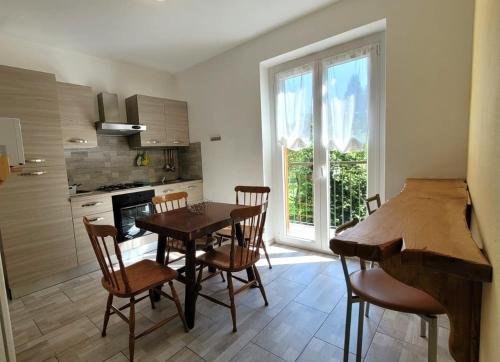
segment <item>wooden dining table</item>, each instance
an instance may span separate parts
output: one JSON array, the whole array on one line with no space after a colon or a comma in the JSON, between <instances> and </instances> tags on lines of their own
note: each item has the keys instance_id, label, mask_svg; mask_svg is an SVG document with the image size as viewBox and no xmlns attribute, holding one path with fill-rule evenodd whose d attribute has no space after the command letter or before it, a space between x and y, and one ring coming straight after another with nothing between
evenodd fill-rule
<instances>
[{"instance_id":1,"label":"wooden dining table","mask_svg":"<svg viewBox=\"0 0 500 362\"><path fill-rule=\"evenodd\" d=\"M442 304L450 320L449 349L455 360L460 362L479 361L480 326L482 283L492 281L492 268L487 258L473 239L469 228L471 204L465 180L423 179L408 179L401 193L391 199L364 220L354 227L334 237L329 244L333 252L346 256L356 256L366 260L375 261L387 272L404 283L425 291Z\"/></svg>"},{"instance_id":2,"label":"wooden dining table","mask_svg":"<svg viewBox=\"0 0 500 362\"><path fill-rule=\"evenodd\" d=\"M224 203L212 202L206 202L194 208L184 207L161 213L156 213L148 217L136 219L135 226L158 234L158 239L156 257L157 263L164 263L167 238L172 238L183 241L186 249L185 262L185 266L183 267L184 275L179 274L178 279L185 284L185 307L184 311L187 324L189 328L193 328L195 324L195 311L197 294L196 285L196 249L195 240L201 238L208 236L219 230L232 225L232 221L230 214L232 210L248 207L248 206ZM239 222L236 225L236 236L240 245L244 244L244 238ZM249 281L254 279L253 270L247 269Z\"/></svg>"}]
</instances>

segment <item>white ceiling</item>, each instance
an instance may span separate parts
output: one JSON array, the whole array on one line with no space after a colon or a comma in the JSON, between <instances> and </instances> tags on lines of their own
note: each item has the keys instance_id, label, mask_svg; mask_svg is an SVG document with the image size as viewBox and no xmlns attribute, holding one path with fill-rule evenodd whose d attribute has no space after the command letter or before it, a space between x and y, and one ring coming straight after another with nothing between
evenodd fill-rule
<instances>
[{"instance_id":1,"label":"white ceiling","mask_svg":"<svg viewBox=\"0 0 500 362\"><path fill-rule=\"evenodd\" d=\"M337 0L133 0L0 0L0 32L37 42L107 58L159 69L170 72L178 72L212 57L261 34L332 3Z\"/></svg>"}]
</instances>

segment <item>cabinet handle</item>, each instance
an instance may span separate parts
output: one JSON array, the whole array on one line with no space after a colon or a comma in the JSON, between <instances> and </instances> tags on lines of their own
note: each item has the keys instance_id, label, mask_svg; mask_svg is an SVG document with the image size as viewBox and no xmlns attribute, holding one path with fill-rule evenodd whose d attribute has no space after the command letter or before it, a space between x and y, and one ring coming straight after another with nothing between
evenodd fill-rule
<instances>
[{"instance_id":1,"label":"cabinet handle","mask_svg":"<svg viewBox=\"0 0 500 362\"><path fill-rule=\"evenodd\" d=\"M87 221L91 222L96 222L104 220L104 217L94 217L96 218L92 218Z\"/></svg>"},{"instance_id":2,"label":"cabinet handle","mask_svg":"<svg viewBox=\"0 0 500 362\"><path fill-rule=\"evenodd\" d=\"M74 143L83 144L87 144L88 142L89 141L85 139L73 138L74 139L70 139L69 142Z\"/></svg>"},{"instance_id":3,"label":"cabinet handle","mask_svg":"<svg viewBox=\"0 0 500 362\"><path fill-rule=\"evenodd\" d=\"M147 143L150 144L158 144L161 142L158 140L148 140Z\"/></svg>"},{"instance_id":4,"label":"cabinet handle","mask_svg":"<svg viewBox=\"0 0 500 362\"><path fill-rule=\"evenodd\" d=\"M92 202L80 205L82 206L80 207L89 207L101 205L104 203L99 201L97 202Z\"/></svg>"},{"instance_id":5,"label":"cabinet handle","mask_svg":"<svg viewBox=\"0 0 500 362\"><path fill-rule=\"evenodd\" d=\"M31 172L21 173L18 175L23 176L39 176L43 175L47 173L47 171L35 171Z\"/></svg>"},{"instance_id":6,"label":"cabinet handle","mask_svg":"<svg viewBox=\"0 0 500 362\"><path fill-rule=\"evenodd\" d=\"M175 191L172 189L165 189L164 191L163 189L163 193L167 193Z\"/></svg>"},{"instance_id":7,"label":"cabinet handle","mask_svg":"<svg viewBox=\"0 0 500 362\"><path fill-rule=\"evenodd\" d=\"M45 163L46 161L45 159L39 158L36 158L32 159L28 159L24 162L29 163Z\"/></svg>"},{"instance_id":8,"label":"cabinet handle","mask_svg":"<svg viewBox=\"0 0 500 362\"><path fill-rule=\"evenodd\" d=\"M182 142L183 141L175 140L174 139L173 144L181 144Z\"/></svg>"}]
</instances>

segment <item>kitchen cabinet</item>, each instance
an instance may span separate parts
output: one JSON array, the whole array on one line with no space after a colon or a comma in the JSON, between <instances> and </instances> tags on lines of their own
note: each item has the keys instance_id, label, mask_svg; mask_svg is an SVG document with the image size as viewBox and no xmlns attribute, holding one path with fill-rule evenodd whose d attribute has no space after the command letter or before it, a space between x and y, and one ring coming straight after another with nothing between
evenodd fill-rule
<instances>
[{"instance_id":1,"label":"kitchen cabinet","mask_svg":"<svg viewBox=\"0 0 500 362\"><path fill-rule=\"evenodd\" d=\"M165 114L166 124L167 144L170 146L189 146L189 132L188 117L187 102L165 99Z\"/></svg>"},{"instance_id":2,"label":"kitchen cabinet","mask_svg":"<svg viewBox=\"0 0 500 362\"><path fill-rule=\"evenodd\" d=\"M198 203L203 201L203 184L202 180L192 180L194 181L189 181L170 184L160 185L154 187L155 195L159 196L171 193L180 192L188 192L188 204Z\"/></svg>"},{"instance_id":3,"label":"kitchen cabinet","mask_svg":"<svg viewBox=\"0 0 500 362\"><path fill-rule=\"evenodd\" d=\"M109 211L113 210L111 194L103 194L101 195L74 197L72 197L71 202L72 214L73 218L82 218L86 216Z\"/></svg>"},{"instance_id":4,"label":"kitchen cabinet","mask_svg":"<svg viewBox=\"0 0 500 362\"><path fill-rule=\"evenodd\" d=\"M60 122L55 76L51 74L4 66L0 66L0 117L20 118L21 122L21 129L27 167L54 166L64 166L65 162L62 141L61 120Z\"/></svg>"},{"instance_id":5,"label":"kitchen cabinet","mask_svg":"<svg viewBox=\"0 0 500 362\"><path fill-rule=\"evenodd\" d=\"M83 149L97 147L97 137L95 125L95 117L96 119L94 96L90 87L66 83L57 82L57 87L59 108L62 130L63 144L65 149Z\"/></svg>"},{"instance_id":6,"label":"kitchen cabinet","mask_svg":"<svg viewBox=\"0 0 500 362\"><path fill-rule=\"evenodd\" d=\"M147 130L129 137L130 146L134 148L145 147L176 147L189 145L189 135L187 106L186 102L160 98L141 95L135 95L126 99L127 118L129 123L146 125Z\"/></svg>"},{"instance_id":7,"label":"kitchen cabinet","mask_svg":"<svg viewBox=\"0 0 500 362\"><path fill-rule=\"evenodd\" d=\"M66 177L66 170L64 166L56 166L36 169L26 169L19 173L13 173L0 190L0 228L9 284L11 290L20 287L25 288L36 281L76 266L76 253Z\"/></svg>"},{"instance_id":8,"label":"kitchen cabinet","mask_svg":"<svg viewBox=\"0 0 500 362\"><path fill-rule=\"evenodd\" d=\"M96 257L83 222L83 217L87 217L92 224L99 225L114 225L114 217L113 212L112 199L110 194L100 194L98 195L71 197L71 204L75 241L78 265L82 265L96 262ZM109 254L114 254L114 247L110 243L108 247Z\"/></svg>"},{"instance_id":9,"label":"kitchen cabinet","mask_svg":"<svg viewBox=\"0 0 500 362\"><path fill-rule=\"evenodd\" d=\"M68 191L67 176L64 155L55 76L51 74L4 66L0 66L0 117L20 118L22 135L26 159L26 166L21 172L13 173L0 190L0 229L9 285L15 296L17 289L27 291L40 280L76 266L76 252Z\"/></svg>"}]
</instances>

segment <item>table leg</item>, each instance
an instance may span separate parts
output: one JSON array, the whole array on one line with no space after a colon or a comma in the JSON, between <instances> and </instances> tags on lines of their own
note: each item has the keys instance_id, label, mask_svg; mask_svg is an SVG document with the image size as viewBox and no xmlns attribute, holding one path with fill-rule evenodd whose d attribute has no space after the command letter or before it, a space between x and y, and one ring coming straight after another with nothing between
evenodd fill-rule
<instances>
[{"instance_id":1,"label":"table leg","mask_svg":"<svg viewBox=\"0 0 500 362\"><path fill-rule=\"evenodd\" d=\"M195 323L195 310L197 293L196 288L196 251L195 242L196 241L192 240L186 243L185 268L185 308L184 312L186 321L189 328L193 328Z\"/></svg>"},{"instance_id":2,"label":"table leg","mask_svg":"<svg viewBox=\"0 0 500 362\"><path fill-rule=\"evenodd\" d=\"M157 251L156 256L156 262L160 264L164 264L165 260L166 240L166 236L158 235ZM161 296L161 286L155 288L156 290L153 297L154 301L159 301Z\"/></svg>"},{"instance_id":3,"label":"table leg","mask_svg":"<svg viewBox=\"0 0 500 362\"><path fill-rule=\"evenodd\" d=\"M242 230L241 225L240 223L236 223L235 226L236 238L237 236L238 243L240 246L244 246L245 244L245 242ZM247 272L248 280L249 281L255 280L255 276L253 271L251 267L249 268L247 268Z\"/></svg>"}]
</instances>

